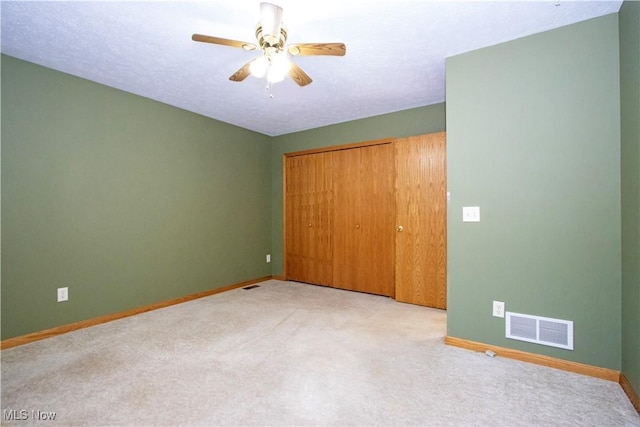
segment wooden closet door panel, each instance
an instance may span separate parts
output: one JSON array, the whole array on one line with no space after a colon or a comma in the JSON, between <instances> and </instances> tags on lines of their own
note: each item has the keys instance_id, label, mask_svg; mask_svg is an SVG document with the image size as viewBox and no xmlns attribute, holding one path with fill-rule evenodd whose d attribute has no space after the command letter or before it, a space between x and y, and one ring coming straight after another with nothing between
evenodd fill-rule
<instances>
[{"instance_id":1,"label":"wooden closet door panel","mask_svg":"<svg viewBox=\"0 0 640 427\"><path fill-rule=\"evenodd\" d=\"M365 208L361 220L362 226L365 231L363 243L362 254L366 267L366 282L371 284L368 292L394 297L395 293L395 220L396 216L395 191L395 172L394 149L393 144L387 144L368 147L363 153L364 161L364 170L374 179L364 180L365 186L363 204Z\"/></svg>"},{"instance_id":2,"label":"wooden closet door panel","mask_svg":"<svg viewBox=\"0 0 640 427\"><path fill-rule=\"evenodd\" d=\"M303 267L304 253L304 235L300 233L303 230L302 225L308 221L307 213L303 212L305 193L304 176L305 164L300 157L287 157L285 160L285 209L286 213L285 222L285 246L286 250L285 255L285 273L286 277L295 280L303 276L304 266Z\"/></svg>"},{"instance_id":3,"label":"wooden closet door panel","mask_svg":"<svg viewBox=\"0 0 640 427\"><path fill-rule=\"evenodd\" d=\"M334 166L334 287L389 296L393 296L395 289L394 275L395 217L394 182L394 153L392 144L382 144L353 149L343 150L334 152L333 162Z\"/></svg>"},{"instance_id":4,"label":"wooden closet door panel","mask_svg":"<svg viewBox=\"0 0 640 427\"><path fill-rule=\"evenodd\" d=\"M396 188L397 224L404 229L396 233L396 300L416 304L445 309L446 305L447 268L446 247L446 134L443 132L434 134L398 139L396 143L396 157L397 177Z\"/></svg>"},{"instance_id":5,"label":"wooden closet door panel","mask_svg":"<svg viewBox=\"0 0 640 427\"><path fill-rule=\"evenodd\" d=\"M286 213L285 223L286 247L286 278L293 280L329 286L332 282L332 251L331 246L332 216L332 169L330 152L286 157L285 193Z\"/></svg>"},{"instance_id":6,"label":"wooden closet door panel","mask_svg":"<svg viewBox=\"0 0 640 427\"><path fill-rule=\"evenodd\" d=\"M359 223L361 206L360 205L360 161L361 153L360 149L350 149L333 152L334 178L334 203L333 208L334 212L333 243L334 264L333 279L333 286L344 289L360 290L362 281L359 255L360 247L360 230L355 228Z\"/></svg>"}]
</instances>

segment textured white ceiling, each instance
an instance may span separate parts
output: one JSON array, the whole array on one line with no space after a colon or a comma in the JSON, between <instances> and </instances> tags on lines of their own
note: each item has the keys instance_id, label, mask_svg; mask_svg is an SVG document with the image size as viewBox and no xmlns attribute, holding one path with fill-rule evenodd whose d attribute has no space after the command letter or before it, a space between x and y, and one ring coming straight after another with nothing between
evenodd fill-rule
<instances>
[{"instance_id":1,"label":"textured white ceiling","mask_svg":"<svg viewBox=\"0 0 640 427\"><path fill-rule=\"evenodd\" d=\"M283 20L288 29L289 43L320 42L344 42L348 49L345 57L318 56L296 57L295 62L315 81L306 87L299 87L290 79L274 85L274 99L267 97L264 81L251 76L239 83L228 80L229 76L258 53L229 47L193 42L190 35L197 33L251 42L260 13L259 0L214 0L193 2L63 1L1 1L1 51L5 54L68 73L268 135L274 136L445 101L445 57L619 11L621 1L608 0L594 1L518 1L324 0L318 1L272 0L284 9Z\"/></svg>"}]
</instances>

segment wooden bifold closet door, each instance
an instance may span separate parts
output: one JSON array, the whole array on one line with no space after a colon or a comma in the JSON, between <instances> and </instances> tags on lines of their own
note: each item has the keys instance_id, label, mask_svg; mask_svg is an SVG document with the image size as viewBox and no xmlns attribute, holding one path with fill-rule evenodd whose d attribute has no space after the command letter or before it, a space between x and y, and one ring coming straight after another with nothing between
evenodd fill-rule
<instances>
[{"instance_id":1,"label":"wooden bifold closet door","mask_svg":"<svg viewBox=\"0 0 640 427\"><path fill-rule=\"evenodd\" d=\"M285 278L292 280L393 297L398 301L446 309L446 209L446 135L442 133L356 144L326 149L287 154L284 158Z\"/></svg>"},{"instance_id":2,"label":"wooden bifold closet door","mask_svg":"<svg viewBox=\"0 0 640 427\"><path fill-rule=\"evenodd\" d=\"M337 151L333 152L334 197L333 202L334 213L333 242L334 266L333 287L389 296L394 296L395 287L394 274L395 218L394 181L395 171L393 145L389 143Z\"/></svg>"},{"instance_id":3,"label":"wooden bifold closet door","mask_svg":"<svg viewBox=\"0 0 640 427\"><path fill-rule=\"evenodd\" d=\"M395 237L394 154L392 145L390 141L386 143L325 152L285 156L285 267L287 279L345 289L390 296L394 296L394 253Z\"/></svg>"},{"instance_id":4,"label":"wooden bifold closet door","mask_svg":"<svg viewBox=\"0 0 640 427\"><path fill-rule=\"evenodd\" d=\"M286 178L285 186L286 196L285 208L286 242L286 274L288 279L298 281L323 285L331 285L333 281L332 228L332 200L333 196L332 153L327 152L288 157L285 164Z\"/></svg>"}]
</instances>

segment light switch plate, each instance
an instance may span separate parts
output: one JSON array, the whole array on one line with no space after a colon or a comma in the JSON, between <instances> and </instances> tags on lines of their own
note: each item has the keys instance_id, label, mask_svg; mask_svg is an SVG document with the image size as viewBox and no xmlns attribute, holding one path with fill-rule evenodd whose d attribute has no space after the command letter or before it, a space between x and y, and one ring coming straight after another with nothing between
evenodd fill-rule
<instances>
[{"instance_id":1,"label":"light switch plate","mask_svg":"<svg viewBox=\"0 0 640 427\"><path fill-rule=\"evenodd\" d=\"M463 222L480 222L480 208L478 207L463 207Z\"/></svg>"}]
</instances>

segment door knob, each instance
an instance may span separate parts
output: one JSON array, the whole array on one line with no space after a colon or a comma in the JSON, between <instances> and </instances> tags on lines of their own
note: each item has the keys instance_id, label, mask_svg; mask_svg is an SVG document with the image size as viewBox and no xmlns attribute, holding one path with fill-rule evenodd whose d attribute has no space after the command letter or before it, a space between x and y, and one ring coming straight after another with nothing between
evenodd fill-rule
<instances>
[{"instance_id":1,"label":"door knob","mask_svg":"<svg viewBox=\"0 0 640 427\"><path fill-rule=\"evenodd\" d=\"M359 229L360 227L360 226L358 223L356 226L356 229Z\"/></svg>"},{"instance_id":2,"label":"door knob","mask_svg":"<svg viewBox=\"0 0 640 427\"><path fill-rule=\"evenodd\" d=\"M311 222L310 224L309 222L308 227L311 228L312 226Z\"/></svg>"},{"instance_id":3,"label":"door knob","mask_svg":"<svg viewBox=\"0 0 640 427\"><path fill-rule=\"evenodd\" d=\"M398 232L402 232L403 231L403 227L404 226L401 225L397 226L397 230Z\"/></svg>"}]
</instances>

